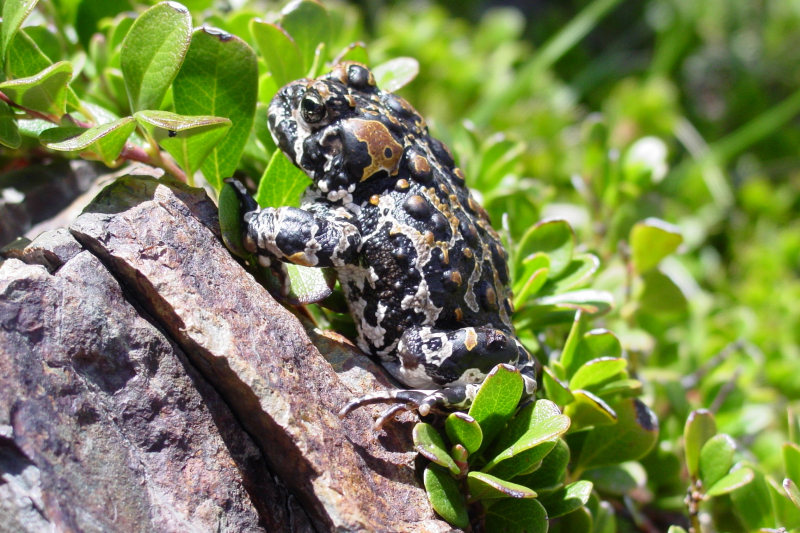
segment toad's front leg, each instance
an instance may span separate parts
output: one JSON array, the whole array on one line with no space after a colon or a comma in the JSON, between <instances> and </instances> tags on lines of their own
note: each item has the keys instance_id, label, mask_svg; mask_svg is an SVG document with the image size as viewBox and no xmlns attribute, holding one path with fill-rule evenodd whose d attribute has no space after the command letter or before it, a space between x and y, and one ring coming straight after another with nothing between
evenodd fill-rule
<instances>
[{"instance_id":1,"label":"toad's front leg","mask_svg":"<svg viewBox=\"0 0 800 533\"><path fill-rule=\"evenodd\" d=\"M312 205L313 211L290 207L272 208L251 211L245 214L246 229L245 246L250 252L258 255L259 261L263 266L270 266L273 259L311 267L338 267L354 262L361 242L361 234L356 221L347 212L329 205Z\"/></svg>"},{"instance_id":2,"label":"toad's front leg","mask_svg":"<svg viewBox=\"0 0 800 533\"><path fill-rule=\"evenodd\" d=\"M448 330L425 327L412 327L404 333L398 345L397 359L382 363L397 380L415 389L379 392L349 402L338 415L342 417L361 406L379 403L395 404L384 412L374 425L378 428L399 411L415 409L422 415L427 415L435 406L447 409L463 409L471 405L485 377L497 364L507 364L517 368L523 377L525 398L533 396L536 390L536 370L535 361L514 335L490 327L466 328Z\"/></svg>"}]
</instances>

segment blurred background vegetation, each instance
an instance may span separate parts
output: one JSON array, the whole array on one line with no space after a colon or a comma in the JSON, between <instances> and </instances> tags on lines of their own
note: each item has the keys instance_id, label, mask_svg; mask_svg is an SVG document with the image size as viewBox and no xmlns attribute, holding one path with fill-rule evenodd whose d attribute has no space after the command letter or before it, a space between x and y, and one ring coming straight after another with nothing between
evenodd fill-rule
<instances>
[{"instance_id":1,"label":"blurred background vegetation","mask_svg":"<svg viewBox=\"0 0 800 533\"><path fill-rule=\"evenodd\" d=\"M497 2L458 0L415 2L364 0L350 4L329 2L335 36L330 55L356 41L365 41L371 66L402 55L419 60L419 76L399 92L425 116L434 135L446 141L498 227L506 215L510 239L517 240L539 220L550 217L567 218L576 232L577 252L594 252L603 263L590 287L614 293L615 309L592 323L617 333L629 357L632 371L645 382L645 399L661 420L660 445L632 473L625 487L595 485L610 495L628 493L618 501L630 520L617 522L621 531L648 523L657 529L671 512L683 515L686 481L679 458L684 424L691 410L703 407L714 411L719 430L733 436L740 445L737 457L758 467L757 488L716 499L712 510L722 531L745 531L778 526L770 511L733 512L732 500L775 498L763 475L786 478L784 442L797 439L790 413L800 406L800 100L800 0L586 0ZM633 271L628 236L635 223L654 216L678 227L683 238L680 248L646 276ZM185 0L196 24L220 27L255 45L247 27L250 19L281 9L283 2ZM87 42L98 20L135 7L126 0L88 2L54 1L58 15L75 20L79 40ZM261 139L247 147L238 172L257 181L273 148ZM568 324L529 342L558 347L566 336ZM26 24L32 37L45 19L33 17ZM5 171L14 167L12 152L3 153ZM800 527L800 513L783 521ZM59 55L57 42L48 54Z\"/></svg>"}]
</instances>

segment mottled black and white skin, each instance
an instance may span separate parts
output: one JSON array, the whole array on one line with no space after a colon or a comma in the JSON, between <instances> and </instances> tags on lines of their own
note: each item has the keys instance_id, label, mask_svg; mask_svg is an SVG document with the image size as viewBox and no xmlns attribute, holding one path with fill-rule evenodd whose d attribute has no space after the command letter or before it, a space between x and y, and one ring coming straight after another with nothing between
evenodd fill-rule
<instances>
[{"instance_id":1,"label":"mottled black and white skin","mask_svg":"<svg viewBox=\"0 0 800 533\"><path fill-rule=\"evenodd\" d=\"M527 395L535 394L535 361L515 336L510 317L513 311L506 252L484 209L471 196L462 173L444 144L430 136L424 120L403 98L377 88L373 75L364 65L346 61L318 79L298 79L281 89L269 106L269 126L277 146L312 179L299 208L257 209L247 213L245 245L265 265L277 266L275 260L313 267L334 267L359 333L358 347L375 357L400 382L411 389L374 394L355 400L343 408L340 417L360 406L372 403L395 403L378 421L379 425L400 410L416 408L424 416L434 407L459 408L468 407L489 371L500 362L518 367L524 378Z\"/></svg>"}]
</instances>

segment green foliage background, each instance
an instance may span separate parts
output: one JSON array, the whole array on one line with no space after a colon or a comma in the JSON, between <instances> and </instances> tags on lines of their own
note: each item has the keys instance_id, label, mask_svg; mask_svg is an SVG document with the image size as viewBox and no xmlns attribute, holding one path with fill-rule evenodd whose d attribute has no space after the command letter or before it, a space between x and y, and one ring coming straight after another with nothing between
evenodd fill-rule
<instances>
[{"instance_id":1,"label":"green foliage background","mask_svg":"<svg viewBox=\"0 0 800 533\"><path fill-rule=\"evenodd\" d=\"M519 334L544 362L563 363L573 317L540 320L544 307L567 288L545 274L532 290L522 252L543 250L525 234L543 218L564 218L572 228L567 258L592 263L589 253L600 259L600 269L571 287L613 294L614 306L591 311L591 325L615 332L627 361L627 371L641 382L642 399L657 413L661 428L658 445L642 460L586 472L604 503L615 502L618 521L593 531L663 530L682 521L686 487L698 479L721 479L683 463L703 446L731 453L737 469L754 471L752 481L701 506L713 519L713 531L749 531L764 527L800 528L800 515L780 490L780 479L800 480L800 436L792 413L800 406L800 134L797 115L800 111L800 4L792 0L683 0L534 2L525 11L478 1L325 3L330 18L317 20L314 10L283 24L291 34L310 33L297 49L286 48L256 20L279 21L282 2L187 0L192 24L169 38L186 45L184 66L157 82L136 85L154 94L129 96L132 78L147 75L134 56L126 65L123 38L147 4L122 0L61 0L34 2L6 0L0 45L8 58L0 92L40 113L31 117L0 103L0 165L7 171L20 159L42 157L40 143L69 157L83 155L114 165L142 159L170 170L201 171L218 192L231 168L257 192L260 201L298 193L287 168L282 170L280 191L260 181L275 150L265 128L264 106L285 79L326 69L311 43L323 40L328 61L352 43L363 41L347 55L375 66L400 56L417 59L420 73L399 92L425 116L434 135L447 143L497 226L505 225L509 250L518 250L515 293L530 291L530 300L517 301ZM195 89L204 67L219 60L219 72L248 86L217 101ZM197 29L189 47L189 29L214 26L239 37L234 49L242 66L226 73L220 41ZM686 424L693 409L713 411L714 428L697 441ZM553 528L579 531L579 523L561 520ZM43 95L30 90L51 83ZM178 169L158 148L174 156ZM15 38L13 24L24 24ZM287 59L282 67L269 58Z\"/></svg>"}]
</instances>

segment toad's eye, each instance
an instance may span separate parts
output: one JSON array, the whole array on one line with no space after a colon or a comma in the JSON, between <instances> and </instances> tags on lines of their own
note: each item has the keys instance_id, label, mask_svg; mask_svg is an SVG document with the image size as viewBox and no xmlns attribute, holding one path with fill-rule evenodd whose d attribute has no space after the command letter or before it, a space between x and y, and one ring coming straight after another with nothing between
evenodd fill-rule
<instances>
[{"instance_id":1,"label":"toad's eye","mask_svg":"<svg viewBox=\"0 0 800 533\"><path fill-rule=\"evenodd\" d=\"M320 96L312 91L306 94L301 103L301 114L303 119L308 123L316 123L321 121L326 115L326 109Z\"/></svg>"}]
</instances>

